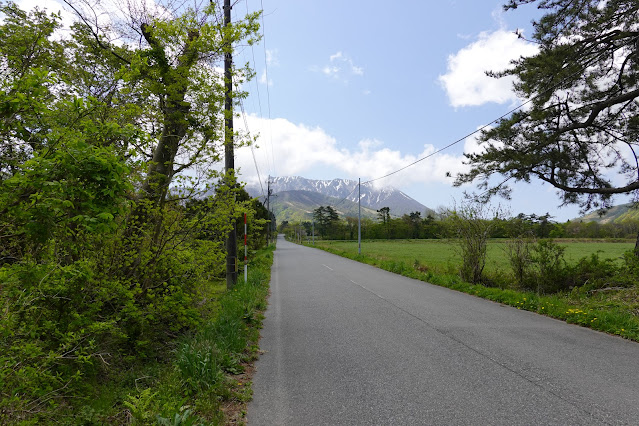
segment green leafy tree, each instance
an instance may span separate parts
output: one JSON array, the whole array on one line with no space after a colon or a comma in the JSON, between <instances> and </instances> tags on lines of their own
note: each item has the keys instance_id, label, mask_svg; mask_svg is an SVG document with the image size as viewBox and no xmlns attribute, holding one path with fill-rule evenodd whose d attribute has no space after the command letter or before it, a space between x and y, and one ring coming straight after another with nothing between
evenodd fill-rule
<instances>
[{"instance_id":1,"label":"green leafy tree","mask_svg":"<svg viewBox=\"0 0 639 426\"><path fill-rule=\"evenodd\" d=\"M379 220L382 222L383 226L386 231L386 237L390 239L391 235L391 229L392 223L391 225L390 208L388 207L383 207L378 210L377 211Z\"/></svg>"},{"instance_id":2,"label":"green leafy tree","mask_svg":"<svg viewBox=\"0 0 639 426\"><path fill-rule=\"evenodd\" d=\"M346 222L345 227L348 233L348 239L352 240L356 239L358 227L359 225L359 221L358 217L348 216L345 218Z\"/></svg>"},{"instance_id":3,"label":"green leafy tree","mask_svg":"<svg viewBox=\"0 0 639 426\"><path fill-rule=\"evenodd\" d=\"M639 4L634 0L512 0L505 6L506 10L533 3L546 12L534 25L533 41L540 46L536 55L515 60L511 69L492 74L496 77L516 76L515 90L520 97L532 99L529 110L519 111L500 121L497 126L482 133L480 138L484 151L466 155L470 170L457 176L456 185L479 180L481 188L488 189L487 196L498 193L509 196L508 182L540 180L558 189L563 203L577 203L584 209L609 207L615 194L639 194L639 158L637 154L637 141L639 137L639 46L638 42ZM492 175L505 177L504 183L496 186L491 184Z\"/></svg>"},{"instance_id":4,"label":"green leafy tree","mask_svg":"<svg viewBox=\"0 0 639 426\"><path fill-rule=\"evenodd\" d=\"M434 216L429 213L426 218L422 220L422 225L424 236L424 238L430 239L439 237L441 225L437 223Z\"/></svg>"},{"instance_id":5,"label":"green leafy tree","mask_svg":"<svg viewBox=\"0 0 639 426\"><path fill-rule=\"evenodd\" d=\"M134 90L144 98L146 126L151 130L149 142L138 146L138 153L146 159L146 174L143 182L141 195L155 204L163 203L171 185L181 173L196 166L213 173L207 166L220 160L224 128L224 77L215 70L224 54L233 49L233 44L243 40L251 45L256 39L258 13L252 14L228 27L223 24L222 9L217 2L197 0L176 3L169 0L156 3L157 7L137 8L133 5L117 14L109 10L111 3L99 0L90 3L79 0L64 0L74 10L83 24L85 34L95 40L96 49L102 49L102 56L118 62L121 70L115 81L123 86L125 91ZM253 75L248 68L234 71L234 82L239 88L243 79ZM111 18L111 24L104 24L90 18L103 13ZM133 48L123 51L119 46L122 41ZM239 91L233 92L236 101L245 95ZM181 176L183 181L189 177Z\"/></svg>"},{"instance_id":6,"label":"green leafy tree","mask_svg":"<svg viewBox=\"0 0 639 426\"><path fill-rule=\"evenodd\" d=\"M402 221L405 222L409 229L409 233L408 238L413 238L415 239L420 238L422 227L422 222L421 213L417 211L409 213L411 214L406 214L402 216Z\"/></svg>"},{"instance_id":7,"label":"green leafy tree","mask_svg":"<svg viewBox=\"0 0 639 426\"><path fill-rule=\"evenodd\" d=\"M338 222L339 216L337 212L333 207L329 206L321 206L313 211L313 218L317 226L320 235L324 237L328 235L333 225Z\"/></svg>"},{"instance_id":8,"label":"green leafy tree","mask_svg":"<svg viewBox=\"0 0 639 426\"><path fill-rule=\"evenodd\" d=\"M74 25L64 40L53 36L61 18L37 10L29 13L0 0L0 150L0 305L4 307L0 331L0 423L49 423L53 417L38 417L42 411L68 406L89 396L95 380L108 381L113 372L128 370L132 364L149 358L163 360L168 342L197 325L201 315L194 298L224 266L224 251L213 237L224 235L245 211L253 218L251 232L261 234L265 211L235 188L223 187L213 200L191 209L186 200L194 198L195 185L179 175L188 167L205 166L217 160L222 138L224 116L220 108L224 82L213 67L225 49L257 28L253 16L229 29L221 27L218 6L207 1L190 8L183 2L163 17L145 13L128 15L128 22L111 20L112 28L90 26L90 18ZM115 27L138 31L137 37L124 37ZM116 44L110 36L120 37Z\"/></svg>"}]
</instances>

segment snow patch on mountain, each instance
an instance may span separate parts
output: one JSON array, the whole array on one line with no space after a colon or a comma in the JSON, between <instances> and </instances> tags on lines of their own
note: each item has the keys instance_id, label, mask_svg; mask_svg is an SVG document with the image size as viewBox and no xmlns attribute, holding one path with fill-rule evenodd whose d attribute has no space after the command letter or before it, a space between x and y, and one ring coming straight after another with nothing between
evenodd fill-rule
<instances>
[{"instance_id":1,"label":"snow patch on mountain","mask_svg":"<svg viewBox=\"0 0 639 426\"><path fill-rule=\"evenodd\" d=\"M286 191L307 191L319 193L323 195L351 201L357 203L358 199L358 181L343 179L321 180L314 180L296 176L271 177L271 188L274 194ZM376 188L369 184L361 186L361 205L373 209L378 210L383 207L389 207L391 215L398 216L417 211L424 217L430 213L434 213L432 209L425 206L401 191L391 187ZM259 188L253 188L247 187L247 191L252 195L259 196Z\"/></svg>"}]
</instances>

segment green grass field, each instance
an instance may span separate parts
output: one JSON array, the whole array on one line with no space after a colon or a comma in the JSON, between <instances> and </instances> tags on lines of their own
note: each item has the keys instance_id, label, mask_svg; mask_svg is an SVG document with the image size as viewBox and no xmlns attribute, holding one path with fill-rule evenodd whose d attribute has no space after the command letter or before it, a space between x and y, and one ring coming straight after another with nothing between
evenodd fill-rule
<instances>
[{"instance_id":1,"label":"green grass field","mask_svg":"<svg viewBox=\"0 0 639 426\"><path fill-rule=\"evenodd\" d=\"M414 264L415 260L437 272L451 272L456 269L460 262L460 257L457 252L455 244L448 240L376 240L362 242L362 254L382 260L391 260L400 261L410 265ZM575 263L580 259L598 253L601 259L621 259L623 253L634 248L634 242L629 241L617 242L607 242L588 240L576 240L572 239L564 240L559 239L554 241L566 248L565 255L566 262ZM506 241L501 239L489 241L486 266L488 272L510 268L506 254ZM353 255L357 255L357 242L349 241L316 241L316 245L339 251Z\"/></svg>"}]
</instances>

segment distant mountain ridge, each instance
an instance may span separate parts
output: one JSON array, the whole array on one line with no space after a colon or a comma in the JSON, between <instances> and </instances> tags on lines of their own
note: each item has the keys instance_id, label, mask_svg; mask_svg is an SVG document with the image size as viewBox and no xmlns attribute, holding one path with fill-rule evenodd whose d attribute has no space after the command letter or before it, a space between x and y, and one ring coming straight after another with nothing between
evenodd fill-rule
<instances>
[{"instance_id":1,"label":"distant mountain ridge","mask_svg":"<svg viewBox=\"0 0 639 426\"><path fill-rule=\"evenodd\" d=\"M336 210L341 217L351 216L355 218L358 214L358 205L348 200L342 200L315 192L300 190L294 190L292 191L282 191L272 195L271 200L271 208L278 221L308 221L312 220L313 210L320 206L335 206ZM366 207L362 207L361 211L362 217L375 218L378 216L376 211Z\"/></svg>"},{"instance_id":2,"label":"distant mountain ridge","mask_svg":"<svg viewBox=\"0 0 639 426\"><path fill-rule=\"evenodd\" d=\"M358 200L357 181L344 179L320 180L315 180L297 177L281 177L273 178L271 186L275 193L283 191L302 190L319 193L327 196L341 199L345 198L350 201L357 203ZM423 214L427 211L434 212L430 209L407 195L401 191L391 187L385 187L378 190L369 184L361 186L361 205L376 210L385 207L390 207L392 214L399 216L413 212L418 211Z\"/></svg>"},{"instance_id":3,"label":"distant mountain ridge","mask_svg":"<svg viewBox=\"0 0 639 426\"><path fill-rule=\"evenodd\" d=\"M342 216L357 214L358 192L358 181L344 179L318 180L309 179L297 176L271 178L271 185L272 193L277 196L271 198L271 202L278 221L291 220L283 218L304 217L308 218L312 211L321 205L330 205L335 207ZM383 207L389 207L391 215L400 216L417 211L424 217L435 212L407 195L401 191L391 187L377 189L370 185L361 185L361 203L363 210L362 215L370 217L376 215L376 211ZM261 196L261 188L247 186L247 190L251 196ZM326 198L319 197L312 194L318 194ZM286 210L287 214L283 214Z\"/></svg>"},{"instance_id":4,"label":"distant mountain ridge","mask_svg":"<svg viewBox=\"0 0 639 426\"><path fill-rule=\"evenodd\" d=\"M575 219L576 221L591 222L595 222L603 224L612 223L622 223L632 221L639 221L639 209L633 207L634 203L621 204L623 205L614 206L602 213L599 211L595 211Z\"/></svg>"}]
</instances>

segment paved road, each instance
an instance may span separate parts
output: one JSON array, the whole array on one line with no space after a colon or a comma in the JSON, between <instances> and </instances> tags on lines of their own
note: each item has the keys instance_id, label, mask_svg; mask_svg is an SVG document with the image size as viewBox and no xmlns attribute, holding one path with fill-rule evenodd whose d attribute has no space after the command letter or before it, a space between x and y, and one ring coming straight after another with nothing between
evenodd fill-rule
<instances>
[{"instance_id":1,"label":"paved road","mask_svg":"<svg viewBox=\"0 0 639 426\"><path fill-rule=\"evenodd\" d=\"M310 248L301 247L279 239L272 274L270 305L266 313L261 346L265 352L258 361L254 384L254 399L248 407L248 425L315 425L502 424L506 425L555 424L639 424L639 344L396 275Z\"/></svg>"}]
</instances>

